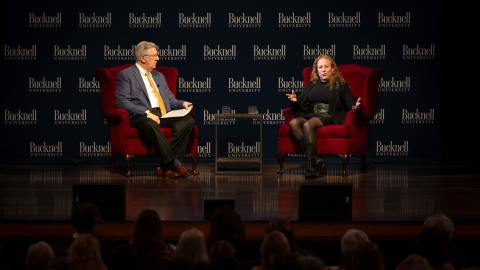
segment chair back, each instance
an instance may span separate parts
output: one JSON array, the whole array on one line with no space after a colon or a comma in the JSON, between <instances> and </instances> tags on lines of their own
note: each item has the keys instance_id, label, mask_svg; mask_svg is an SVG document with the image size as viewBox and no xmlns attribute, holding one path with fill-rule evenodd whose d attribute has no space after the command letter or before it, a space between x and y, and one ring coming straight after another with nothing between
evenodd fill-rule
<instances>
[{"instance_id":1,"label":"chair back","mask_svg":"<svg viewBox=\"0 0 480 270\"><path fill-rule=\"evenodd\" d=\"M384 71L384 68L371 68L362 66L355 64L345 64L337 66L339 71L348 83L354 97L357 98L361 97L362 108L362 115L369 120L375 116L377 108L378 88L381 77ZM303 69L302 74L304 81L304 85L306 86L310 80L312 69L312 67L307 67Z\"/></svg>"},{"instance_id":2,"label":"chair back","mask_svg":"<svg viewBox=\"0 0 480 270\"><path fill-rule=\"evenodd\" d=\"M102 114L105 118L111 110L116 109L116 93L117 79L118 73L134 64L124 64L108 68L94 68L95 74L96 74L100 84L101 94L101 100ZM168 86L170 90L176 98L176 90L178 74L178 70L175 68L163 66L158 66L154 69L163 74L166 80Z\"/></svg>"}]
</instances>

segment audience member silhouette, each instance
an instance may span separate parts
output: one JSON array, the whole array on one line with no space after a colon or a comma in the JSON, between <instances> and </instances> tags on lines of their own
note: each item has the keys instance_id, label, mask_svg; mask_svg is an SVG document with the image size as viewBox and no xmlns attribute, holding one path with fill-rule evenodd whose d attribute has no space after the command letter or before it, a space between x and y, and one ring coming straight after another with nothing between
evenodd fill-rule
<instances>
[{"instance_id":1,"label":"audience member silhouette","mask_svg":"<svg viewBox=\"0 0 480 270\"><path fill-rule=\"evenodd\" d=\"M325 266L325 263L316 256L302 256L300 259L300 261L303 267L303 270L324 270Z\"/></svg>"},{"instance_id":2,"label":"audience member silhouette","mask_svg":"<svg viewBox=\"0 0 480 270\"><path fill-rule=\"evenodd\" d=\"M270 257L269 267L268 270L303 270L303 266L300 260L302 258L300 257L305 257L305 256L297 252L298 253L286 252L279 252Z\"/></svg>"},{"instance_id":3,"label":"audience member silhouette","mask_svg":"<svg viewBox=\"0 0 480 270\"><path fill-rule=\"evenodd\" d=\"M446 261L445 252L447 243L445 242L445 238L441 231L436 227L428 227L423 229L420 234L415 243L413 252L418 254L426 258L431 266L435 269L448 270L452 270L456 268L450 263Z\"/></svg>"},{"instance_id":4,"label":"audience member silhouette","mask_svg":"<svg viewBox=\"0 0 480 270\"><path fill-rule=\"evenodd\" d=\"M72 237L64 241L60 241L52 244L52 248L57 256L67 257L67 250L77 237L83 234L89 234L96 237L96 231L99 224L101 220L101 214L99 209L96 205L89 203L86 202L77 204L72 210L71 219L71 224L74 230ZM100 239L97 238L100 242L102 253L103 259L105 262L108 257L110 251L113 246L111 242Z\"/></svg>"},{"instance_id":5,"label":"audience member silhouette","mask_svg":"<svg viewBox=\"0 0 480 270\"><path fill-rule=\"evenodd\" d=\"M442 213L437 214L429 217L424 221L423 225L423 229L430 228L437 228L438 232L443 239L446 244L445 249L445 260L453 264L454 266L457 265L461 267L465 267L467 262L466 256L464 252L457 250L453 250L449 248L449 244L454 232L454 225L449 217Z\"/></svg>"},{"instance_id":6,"label":"audience member silhouette","mask_svg":"<svg viewBox=\"0 0 480 270\"><path fill-rule=\"evenodd\" d=\"M140 270L140 264L139 260L138 255L133 246L126 243L122 243L115 246L112 250L109 257L107 262L107 266L108 270Z\"/></svg>"},{"instance_id":7,"label":"audience member silhouette","mask_svg":"<svg viewBox=\"0 0 480 270\"><path fill-rule=\"evenodd\" d=\"M28 270L48 270L48 266L50 262L55 258L54 252L49 244L43 241L38 242L33 244L29 246L28 250L27 250L25 263Z\"/></svg>"},{"instance_id":8,"label":"audience member silhouette","mask_svg":"<svg viewBox=\"0 0 480 270\"><path fill-rule=\"evenodd\" d=\"M185 269L192 270L201 270L206 268L209 262L209 256L207 250L206 240L202 232L195 228L192 228L182 233L180 237L175 250L173 254L173 260L165 269L177 269L181 270Z\"/></svg>"},{"instance_id":9,"label":"audience member silhouette","mask_svg":"<svg viewBox=\"0 0 480 270\"><path fill-rule=\"evenodd\" d=\"M289 221L285 219L281 218L276 218L278 219L271 220L267 226L266 231L268 233L270 233L274 231L279 231L283 233L286 237L289 243L291 252L297 252L303 255L315 255L313 251L314 250L310 250L299 248L297 245L294 234L293 230Z\"/></svg>"},{"instance_id":10,"label":"audience member silhouette","mask_svg":"<svg viewBox=\"0 0 480 270\"><path fill-rule=\"evenodd\" d=\"M346 270L352 269L352 252L353 248L357 243L362 242L369 242L369 237L362 231L354 228L350 228L352 229L347 230L343 236L341 240L341 251L344 259L343 262L336 266L326 266L326 270L348 269Z\"/></svg>"},{"instance_id":11,"label":"audience member silhouette","mask_svg":"<svg viewBox=\"0 0 480 270\"><path fill-rule=\"evenodd\" d=\"M427 259L422 256L418 254L413 253L408 256L397 266L395 270L433 270L433 269L430 265Z\"/></svg>"},{"instance_id":12,"label":"audience member silhouette","mask_svg":"<svg viewBox=\"0 0 480 270\"><path fill-rule=\"evenodd\" d=\"M235 250L232 244L227 240L222 239L215 242L209 251L209 263L207 269L210 270L241 270L242 268L241 264L236 258L235 254Z\"/></svg>"},{"instance_id":13,"label":"audience member silhouette","mask_svg":"<svg viewBox=\"0 0 480 270\"><path fill-rule=\"evenodd\" d=\"M71 267L70 263L66 257L61 256L57 256L49 263L48 270L70 270L71 268Z\"/></svg>"},{"instance_id":14,"label":"audience member silhouette","mask_svg":"<svg viewBox=\"0 0 480 270\"><path fill-rule=\"evenodd\" d=\"M253 267L252 270L266 270L271 268L271 257L278 253L290 253L290 246L288 241L284 234L278 231L274 231L265 235L260 248L261 260L261 265Z\"/></svg>"},{"instance_id":15,"label":"audience member silhouette","mask_svg":"<svg viewBox=\"0 0 480 270\"><path fill-rule=\"evenodd\" d=\"M208 246L211 247L217 240L228 240L233 246L236 252L236 257L241 263L252 260L258 262L259 258L255 247L244 241L245 237L245 228L241 216L232 208L228 206L220 206L215 211L211 218Z\"/></svg>"},{"instance_id":16,"label":"audience member silhouette","mask_svg":"<svg viewBox=\"0 0 480 270\"><path fill-rule=\"evenodd\" d=\"M107 268L105 264L103 263L100 246L100 243L97 238L89 234L81 234L74 240L70 247L67 251L68 256L68 260L70 261L72 270L106 270Z\"/></svg>"},{"instance_id":17,"label":"audience member silhouette","mask_svg":"<svg viewBox=\"0 0 480 270\"><path fill-rule=\"evenodd\" d=\"M383 255L377 245L371 242L364 241L360 241L354 245L351 251L352 253L352 269L359 270L385 270L385 267L383 259Z\"/></svg>"},{"instance_id":18,"label":"audience member silhouette","mask_svg":"<svg viewBox=\"0 0 480 270\"><path fill-rule=\"evenodd\" d=\"M157 212L151 209L145 209L140 213L135 222L133 236L129 242L131 244L138 255L141 265L147 265L151 264L154 265L163 266L167 265L171 262L175 247L173 245L164 242L161 220Z\"/></svg>"}]
</instances>

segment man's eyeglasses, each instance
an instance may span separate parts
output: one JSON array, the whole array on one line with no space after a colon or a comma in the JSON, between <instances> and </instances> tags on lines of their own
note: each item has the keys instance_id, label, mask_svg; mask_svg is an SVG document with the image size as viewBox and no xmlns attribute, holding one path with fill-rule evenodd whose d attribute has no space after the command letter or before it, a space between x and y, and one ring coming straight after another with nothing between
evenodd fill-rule
<instances>
[{"instance_id":1,"label":"man's eyeglasses","mask_svg":"<svg viewBox=\"0 0 480 270\"><path fill-rule=\"evenodd\" d=\"M144 55L142 56L147 56L155 58L159 57L158 54L152 54L150 55Z\"/></svg>"}]
</instances>

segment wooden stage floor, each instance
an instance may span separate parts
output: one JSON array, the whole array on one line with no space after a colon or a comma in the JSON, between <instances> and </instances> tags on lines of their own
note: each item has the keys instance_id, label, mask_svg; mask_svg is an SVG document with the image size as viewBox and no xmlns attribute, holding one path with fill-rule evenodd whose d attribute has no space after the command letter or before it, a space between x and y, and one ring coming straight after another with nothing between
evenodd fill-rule
<instances>
[{"instance_id":1,"label":"wooden stage floor","mask_svg":"<svg viewBox=\"0 0 480 270\"><path fill-rule=\"evenodd\" d=\"M478 165L406 164L368 164L368 174L363 174L359 163L352 162L348 168L348 178L341 177L341 164L327 164L320 177L314 180L305 180L303 176L304 170L302 164L286 163L283 177L277 174L278 163L263 163L263 175L248 175L240 174L216 175L214 163L199 163L197 169L201 175L178 179L165 179L154 176L155 166L140 159L133 161L132 175L129 179L122 175L125 171L125 166L119 163L115 174L109 174L109 164L0 164L0 232L0 236L29 235L19 227L31 224L63 224L56 233L70 234L69 220L72 204L72 184L77 183L121 183L125 184L126 217L124 222L112 222L118 226L126 226L126 232L110 236L121 239L130 233L134 219L143 209L150 208L158 212L164 222L173 225L165 229L172 239L180 235L183 229L195 224L207 233L208 222L204 221L204 200L223 199L234 199L236 209L247 224L250 239L262 239L266 222L277 217L289 219L298 227L304 226L305 230L298 235L306 239L339 238L350 227L355 226L368 231L374 237L416 236L424 218L440 212L450 217L456 225L456 234L467 238L473 236L480 238L480 171ZM352 222L302 222L298 220L299 185L303 183L351 183L353 187L352 206ZM185 165L190 169L192 165L187 161ZM323 229L317 228L318 224L323 224ZM256 230L255 224L260 224ZM314 227L316 232L311 232Z\"/></svg>"}]
</instances>

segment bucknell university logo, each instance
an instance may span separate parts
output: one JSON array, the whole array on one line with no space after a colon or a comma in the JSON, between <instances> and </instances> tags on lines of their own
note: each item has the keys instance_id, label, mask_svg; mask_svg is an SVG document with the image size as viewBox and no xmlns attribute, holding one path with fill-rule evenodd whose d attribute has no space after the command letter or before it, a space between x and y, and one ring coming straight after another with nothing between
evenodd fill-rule
<instances>
[{"instance_id":1,"label":"bucknell university logo","mask_svg":"<svg viewBox=\"0 0 480 270\"><path fill-rule=\"evenodd\" d=\"M303 45L303 59L306 60L315 60L319 55L324 54L328 55L335 59L336 53L336 45L333 44L329 47L321 48L318 44L317 46L312 48L307 45Z\"/></svg>"},{"instance_id":2,"label":"bucknell university logo","mask_svg":"<svg viewBox=\"0 0 480 270\"><path fill-rule=\"evenodd\" d=\"M404 16L395 15L394 11L393 13L392 11L391 15L384 14L383 12L378 12L378 27L410 27L410 12L406 12Z\"/></svg>"},{"instance_id":3,"label":"bucknell university logo","mask_svg":"<svg viewBox=\"0 0 480 270\"><path fill-rule=\"evenodd\" d=\"M133 13L129 13L128 16L128 22L129 28L160 28L162 23L161 21L162 17L162 13L156 13L156 14L152 16L148 16L144 13L140 14L142 15L137 15Z\"/></svg>"},{"instance_id":4,"label":"bucknell university logo","mask_svg":"<svg viewBox=\"0 0 480 270\"><path fill-rule=\"evenodd\" d=\"M37 54L36 45L31 45L31 47L27 47L23 48L19 45L16 47L11 47L7 45L4 45L4 60L36 60Z\"/></svg>"},{"instance_id":5,"label":"bucknell university logo","mask_svg":"<svg viewBox=\"0 0 480 270\"><path fill-rule=\"evenodd\" d=\"M231 45L231 47L229 48L221 48L219 44L216 48L211 48L207 45L204 45L204 51L203 49L204 55L204 60L235 60L236 58L236 45Z\"/></svg>"},{"instance_id":6,"label":"bucknell university logo","mask_svg":"<svg viewBox=\"0 0 480 270\"><path fill-rule=\"evenodd\" d=\"M59 11L54 15L48 15L44 12L43 11L42 15L37 15L34 13L29 13L29 27L32 28L60 28L62 23L62 15Z\"/></svg>"},{"instance_id":7,"label":"bucknell university logo","mask_svg":"<svg viewBox=\"0 0 480 270\"><path fill-rule=\"evenodd\" d=\"M269 46L268 44L266 48L261 48L257 45L253 45L253 59L256 60L285 60L286 58L286 45L282 45L281 44L279 48L270 48L270 44Z\"/></svg>"},{"instance_id":8,"label":"bucknell university logo","mask_svg":"<svg viewBox=\"0 0 480 270\"><path fill-rule=\"evenodd\" d=\"M244 14L246 13L242 13L242 15L236 15L233 13L228 13L228 24L229 28L257 28L261 27L261 13L257 12L255 16L249 16Z\"/></svg>"},{"instance_id":9,"label":"bucknell university logo","mask_svg":"<svg viewBox=\"0 0 480 270\"><path fill-rule=\"evenodd\" d=\"M385 60L386 54L386 48L385 44L381 44L379 48L371 47L368 43L366 47L360 47L357 45L353 45L353 59L358 60Z\"/></svg>"},{"instance_id":10,"label":"bucknell university logo","mask_svg":"<svg viewBox=\"0 0 480 270\"><path fill-rule=\"evenodd\" d=\"M16 111L4 110L4 115L5 125L28 125L37 124L37 113L36 109L32 109L31 111L27 112L23 112L19 109Z\"/></svg>"},{"instance_id":11,"label":"bucknell university logo","mask_svg":"<svg viewBox=\"0 0 480 270\"><path fill-rule=\"evenodd\" d=\"M183 13L179 13L179 28L209 28L211 27L212 21L211 13L206 13L205 16L199 16L194 13L193 12L192 16L187 16Z\"/></svg>"},{"instance_id":12,"label":"bucknell university logo","mask_svg":"<svg viewBox=\"0 0 480 270\"><path fill-rule=\"evenodd\" d=\"M87 52L87 46L82 44L80 48L71 48L68 44L66 48L63 48L57 45L54 45L54 60L86 60Z\"/></svg>"},{"instance_id":13,"label":"bucknell university logo","mask_svg":"<svg viewBox=\"0 0 480 270\"><path fill-rule=\"evenodd\" d=\"M380 141L376 141L376 155L379 156L389 156L393 157L408 156L409 141L404 141L403 144L393 144L392 140L389 143L385 144Z\"/></svg>"},{"instance_id":14,"label":"bucknell university logo","mask_svg":"<svg viewBox=\"0 0 480 270\"><path fill-rule=\"evenodd\" d=\"M421 112L417 109L414 111L409 111L406 109L402 109L402 124L433 124L434 122L434 118L435 110L431 109L427 112Z\"/></svg>"},{"instance_id":15,"label":"bucknell university logo","mask_svg":"<svg viewBox=\"0 0 480 270\"><path fill-rule=\"evenodd\" d=\"M329 12L328 15L328 27L344 27L349 28L360 27L361 25L361 16L360 12L356 12L355 15L345 15L344 11L340 15Z\"/></svg>"},{"instance_id":16,"label":"bucknell university logo","mask_svg":"<svg viewBox=\"0 0 480 270\"><path fill-rule=\"evenodd\" d=\"M407 45L403 45L402 49L403 55L403 59L406 60L431 60L435 59L435 44L431 44L430 47L423 48L418 45L418 44L414 47L410 47Z\"/></svg>"},{"instance_id":17,"label":"bucknell university logo","mask_svg":"<svg viewBox=\"0 0 480 270\"><path fill-rule=\"evenodd\" d=\"M34 142L30 142L29 145L30 152L30 156L35 157L59 157L63 155L63 144L60 140L57 144L50 145L45 142L42 143L44 144L37 144Z\"/></svg>"},{"instance_id":18,"label":"bucknell university logo","mask_svg":"<svg viewBox=\"0 0 480 270\"><path fill-rule=\"evenodd\" d=\"M395 77L390 77L392 78L388 80L384 80L382 76L379 85L379 92L409 92L411 87L410 88L411 83L411 79L409 76L404 79L395 79Z\"/></svg>"},{"instance_id":19,"label":"bucknell university logo","mask_svg":"<svg viewBox=\"0 0 480 270\"><path fill-rule=\"evenodd\" d=\"M194 78L196 77L192 77L192 80L187 80L183 78L179 78L178 83L178 92L184 92L199 93L210 92L212 87L211 77L206 77L205 80L199 80Z\"/></svg>"},{"instance_id":20,"label":"bucknell university logo","mask_svg":"<svg viewBox=\"0 0 480 270\"><path fill-rule=\"evenodd\" d=\"M106 13L105 16L100 16L93 12L94 13L90 16L83 13L79 13L79 28L111 28L112 22L112 16L110 12Z\"/></svg>"},{"instance_id":21,"label":"bucknell university logo","mask_svg":"<svg viewBox=\"0 0 480 270\"><path fill-rule=\"evenodd\" d=\"M297 16L293 11L291 15L287 15L283 13L278 13L278 26L281 28L290 27L294 28L309 27L311 26L311 13L309 12L299 15L297 12Z\"/></svg>"}]
</instances>

